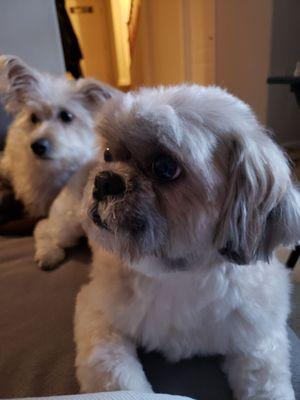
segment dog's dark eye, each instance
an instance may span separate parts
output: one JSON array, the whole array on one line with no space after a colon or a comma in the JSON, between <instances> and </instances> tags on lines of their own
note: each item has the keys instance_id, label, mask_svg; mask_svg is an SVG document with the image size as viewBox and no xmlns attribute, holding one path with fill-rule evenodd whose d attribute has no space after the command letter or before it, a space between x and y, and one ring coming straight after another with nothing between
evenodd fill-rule
<instances>
[{"instance_id":1,"label":"dog's dark eye","mask_svg":"<svg viewBox=\"0 0 300 400\"><path fill-rule=\"evenodd\" d=\"M161 155L159 156L153 160L152 165L152 170L156 177L164 181L170 181L175 179L180 175L181 171L181 170L177 163L174 159L167 155Z\"/></svg>"},{"instance_id":2,"label":"dog's dark eye","mask_svg":"<svg viewBox=\"0 0 300 400\"><path fill-rule=\"evenodd\" d=\"M74 115L70 112L66 110L62 110L62 112L61 110L58 116L61 121L65 123L70 123L74 119Z\"/></svg>"},{"instance_id":3,"label":"dog's dark eye","mask_svg":"<svg viewBox=\"0 0 300 400\"><path fill-rule=\"evenodd\" d=\"M107 162L112 162L113 160L112 154L109 147L107 147L104 152L104 160Z\"/></svg>"},{"instance_id":4,"label":"dog's dark eye","mask_svg":"<svg viewBox=\"0 0 300 400\"><path fill-rule=\"evenodd\" d=\"M30 120L32 124L36 124L40 122L40 120L36 114L34 113L33 112L30 116Z\"/></svg>"}]
</instances>

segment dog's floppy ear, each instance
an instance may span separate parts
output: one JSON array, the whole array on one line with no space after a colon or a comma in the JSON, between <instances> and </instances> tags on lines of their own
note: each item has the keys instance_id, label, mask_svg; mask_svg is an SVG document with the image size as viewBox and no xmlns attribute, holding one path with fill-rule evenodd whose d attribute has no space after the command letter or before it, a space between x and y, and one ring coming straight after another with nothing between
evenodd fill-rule
<instances>
[{"instance_id":1,"label":"dog's floppy ear","mask_svg":"<svg viewBox=\"0 0 300 400\"><path fill-rule=\"evenodd\" d=\"M38 88L38 74L17 57L8 55L2 55L0 58L0 95L5 107L8 112L17 112L34 94Z\"/></svg>"},{"instance_id":2,"label":"dog's floppy ear","mask_svg":"<svg viewBox=\"0 0 300 400\"><path fill-rule=\"evenodd\" d=\"M231 143L230 156L229 185L225 203L222 210L215 238L215 242L219 251L226 259L237 264L247 264L260 260L267 261L276 247L294 243L300 239L300 193L291 181L288 164L282 152L276 144L263 133L265 137L260 143L246 142L239 138L233 139Z\"/></svg>"},{"instance_id":3,"label":"dog's floppy ear","mask_svg":"<svg viewBox=\"0 0 300 400\"><path fill-rule=\"evenodd\" d=\"M84 105L89 111L93 112L97 112L99 108L103 105L103 103L112 97L118 95L122 94L122 92L110 86L103 83L92 78L81 78L76 83L76 90L78 94L82 100Z\"/></svg>"}]
</instances>

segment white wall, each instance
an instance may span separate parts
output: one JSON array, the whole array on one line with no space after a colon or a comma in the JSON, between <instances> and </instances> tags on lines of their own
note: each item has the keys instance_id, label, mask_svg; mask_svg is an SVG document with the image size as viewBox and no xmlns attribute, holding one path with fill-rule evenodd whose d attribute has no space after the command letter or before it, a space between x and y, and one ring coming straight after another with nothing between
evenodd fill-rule
<instances>
[{"instance_id":1,"label":"white wall","mask_svg":"<svg viewBox=\"0 0 300 400\"><path fill-rule=\"evenodd\" d=\"M63 74L65 71L64 61L54 0L0 0L0 54L10 54L19 56L30 65L40 70L55 74ZM4 136L8 122L8 119L0 103L0 150L2 145Z\"/></svg>"},{"instance_id":2,"label":"white wall","mask_svg":"<svg viewBox=\"0 0 300 400\"><path fill-rule=\"evenodd\" d=\"M65 70L64 61L54 0L3 0L0 5L0 54L11 54L19 56L30 65L47 72L55 74L62 74Z\"/></svg>"}]
</instances>

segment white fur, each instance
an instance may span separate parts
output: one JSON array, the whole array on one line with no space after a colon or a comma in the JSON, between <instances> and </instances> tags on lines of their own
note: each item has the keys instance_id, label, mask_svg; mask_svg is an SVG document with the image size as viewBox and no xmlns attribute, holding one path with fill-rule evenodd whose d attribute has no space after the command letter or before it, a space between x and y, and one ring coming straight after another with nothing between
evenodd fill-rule
<instances>
[{"instance_id":1,"label":"white fur","mask_svg":"<svg viewBox=\"0 0 300 400\"><path fill-rule=\"evenodd\" d=\"M225 356L224 367L237 400L295 400L289 368L289 347L286 328L290 288L288 272L275 258L274 249L281 243L292 243L300 238L300 196L292 182L286 160L278 146L270 139L255 118L248 106L219 88L201 88L195 85L169 88L145 89L109 102L105 104L98 131L109 141L109 137L122 141L134 160L104 163L100 161L86 187L85 207L90 208L93 203L93 178L99 171L108 170L125 177L126 182L138 174L145 187L139 184L136 189L148 193L148 230L140 232L140 242L117 224L132 205L130 189L121 198L101 200L98 206L98 213L110 231L96 225L88 218L85 223L94 256L91 281L81 289L77 299L75 319L75 336L77 347L76 368L82 391L123 390L151 390L136 355L135 347L140 343L148 350L158 350L173 362L200 354L221 354ZM139 170L143 156L149 161L149 148L141 141L152 135L156 141L175 154L186 174L176 183L159 184L151 178L151 171ZM145 212L145 205L137 198L133 206L141 213ZM177 268L180 259L187 260L184 269ZM117 206L123 200L123 209ZM157 198L151 196L160 192Z\"/></svg>"},{"instance_id":2,"label":"white fur","mask_svg":"<svg viewBox=\"0 0 300 400\"><path fill-rule=\"evenodd\" d=\"M142 366L131 362L133 343L142 345L148 350L160 350L169 360L174 361L200 354L208 355L221 354L226 355L226 368L230 382L238 399L294 399L290 383L289 360L285 321L288 310L288 274L280 264L274 260L269 266L261 263L255 266L256 272L251 271L252 266L238 267L228 263L207 267L192 273L169 273L156 279L128 270L116 259L98 249L94 259L94 270L91 283L83 287L78 297L75 320L75 334L78 350L76 362L77 374L83 391L120 390L145 390L147 386L145 378L141 376ZM129 362L123 367L125 354ZM118 379L123 373L127 378Z\"/></svg>"},{"instance_id":3,"label":"white fur","mask_svg":"<svg viewBox=\"0 0 300 400\"><path fill-rule=\"evenodd\" d=\"M107 169L124 177L126 184L131 181L139 182L120 197L101 200L97 206L98 213L108 230L87 219L85 225L94 255L91 281L81 289L77 299L75 319L75 337L77 348L76 367L81 390L87 392L107 390L151 390L137 357L135 347L140 344L149 350L157 350L173 361L201 354L221 354L225 356L224 367L237 400L295 400L289 368L289 347L286 328L286 322L289 309L289 273L275 258L274 251L278 245L296 242L300 235L300 196L292 182L286 159L278 147L268 136L247 105L218 88L204 88L186 85L171 88L145 89L108 102L104 107L98 130L105 139L122 143L132 156L104 164L101 156L89 180L85 195L85 212L96 202L92 195L94 176ZM158 146L159 151L171 152L181 165L182 176L166 185L156 181L148 167L153 145ZM145 216L147 229L132 237L121 223L123 216Z\"/></svg>"},{"instance_id":4,"label":"white fur","mask_svg":"<svg viewBox=\"0 0 300 400\"><path fill-rule=\"evenodd\" d=\"M35 234L38 248L35 258L40 266L47 269L55 267L64 257L64 247L72 246L83 233L77 209L81 199L84 183L80 185L81 179L86 179L91 161L95 158L97 147L94 131L95 114L106 100L118 91L92 79L69 80L65 77L56 77L34 70L14 56L0 56L0 94L7 110L13 114L14 119L9 128L3 156L0 162L0 179L3 175L12 185L16 198L23 203L26 213L35 218L46 217L53 202L49 219L42 220L37 225ZM47 139L50 144L50 155L45 158L39 157L32 151L31 144L40 139ZM74 117L70 123L65 123L58 117L62 109L68 111ZM33 113L38 117L39 123L33 123L30 118ZM64 231L68 231L68 235L64 235Z\"/></svg>"},{"instance_id":5,"label":"white fur","mask_svg":"<svg viewBox=\"0 0 300 400\"><path fill-rule=\"evenodd\" d=\"M64 185L74 173L94 157L96 149L94 130L94 111L95 105L99 108L110 90L106 86L91 79L82 79L78 81L71 81L64 77L56 77L36 71L25 64L18 58L11 56L0 56L0 93L7 110L13 114L14 118L13 122L9 128L3 157L1 161L0 172L11 182L17 199L22 201L28 214L34 217L46 216L52 202ZM38 158L32 151L31 144L39 139L48 139L51 144L51 155L46 159ZM57 116L62 109L71 112L75 119L70 123L63 123ZM40 120L38 124L33 124L30 120L31 113L36 114Z\"/></svg>"},{"instance_id":6,"label":"white fur","mask_svg":"<svg viewBox=\"0 0 300 400\"><path fill-rule=\"evenodd\" d=\"M46 216L53 200L73 173L93 157L95 153L95 141L91 126L84 126L84 124L77 124L67 131L55 121L46 122L40 125L37 129L33 130L27 123L28 113L23 113L18 115L9 129L5 148L1 166L3 173L12 182L16 197L24 203L26 211L32 216L37 217ZM56 148L55 157L50 160L46 160L38 159L32 151L30 145L38 138L44 137L50 138L55 142Z\"/></svg>"},{"instance_id":7,"label":"white fur","mask_svg":"<svg viewBox=\"0 0 300 400\"><path fill-rule=\"evenodd\" d=\"M50 209L48 217L38 222L34 231L36 253L35 251L35 259L39 266L45 269L51 269L57 266L65 257L65 250L63 249L76 245L79 238L85 235L82 225L81 206L82 194L91 169L93 165L93 160L84 166L75 173L61 191L54 201Z\"/></svg>"}]
</instances>

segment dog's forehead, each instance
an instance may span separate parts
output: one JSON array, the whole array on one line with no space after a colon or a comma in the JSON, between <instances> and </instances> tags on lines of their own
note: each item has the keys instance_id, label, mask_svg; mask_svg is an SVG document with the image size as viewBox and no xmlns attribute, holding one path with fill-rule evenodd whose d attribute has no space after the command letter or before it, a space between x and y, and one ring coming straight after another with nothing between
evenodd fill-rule
<instances>
[{"instance_id":1,"label":"dog's forehead","mask_svg":"<svg viewBox=\"0 0 300 400\"><path fill-rule=\"evenodd\" d=\"M179 142L172 125L161 114L159 119L153 114L142 115L142 114L133 112L129 115L123 114L119 119L117 124L111 124L108 118L105 124L102 131L103 136L107 139L115 139L124 142L138 142L144 145L150 145L156 143L162 143L168 147L175 147Z\"/></svg>"},{"instance_id":2,"label":"dog's forehead","mask_svg":"<svg viewBox=\"0 0 300 400\"><path fill-rule=\"evenodd\" d=\"M42 113L45 115L50 115L54 112L55 113L61 109L66 109L82 119L85 120L89 118L77 95L75 82L64 77L54 77L49 75L43 74L39 84L39 90L35 93L33 93L27 104L30 108Z\"/></svg>"},{"instance_id":3,"label":"dog's forehead","mask_svg":"<svg viewBox=\"0 0 300 400\"><path fill-rule=\"evenodd\" d=\"M38 89L36 93L32 93L31 100L36 102L36 106L42 105L46 105L52 108L56 106L66 106L67 104L78 103L75 95L76 91L75 82L64 77L56 77L43 73L40 77L39 82Z\"/></svg>"},{"instance_id":4,"label":"dog's forehead","mask_svg":"<svg viewBox=\"0 0 300 400\"><path fill-rule=\"evenodd\" d=\"M250 115L248 106L219 88L205 88L195 85L189 86L183 85L168 88L143 89L135 93L131 93L110 102L104 110L103 117L99 125L99 133L109 139L117 139L127 142L135 142L145 146L154 142L167 147L172 151L179 152L189 152L199 158L199 148L203 154L215 144L218 136L240 129L242 118L244 123Z\"/></svg>"},{"instance_id":5,"label":"dog's forehead","mask_svg":"<svg viewBox=\"0 0 300 400\"><path fill-rule=\"evenodd\" d=\"M39 82L40 93L44 100L49 103L58 103L64 101L71 93L72 83L63 77L55 77L45 74L44 73Z\"/></svg>"}]
</instances>

